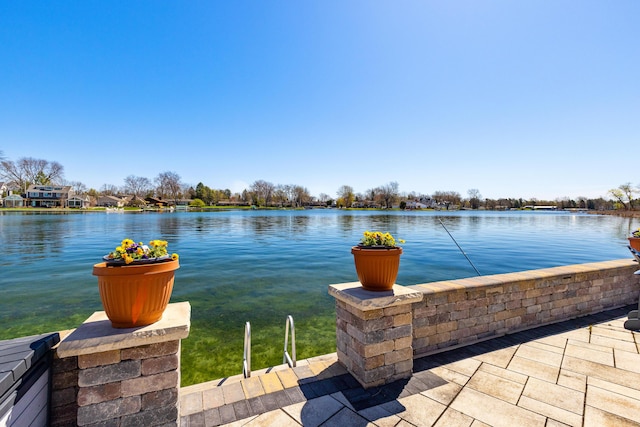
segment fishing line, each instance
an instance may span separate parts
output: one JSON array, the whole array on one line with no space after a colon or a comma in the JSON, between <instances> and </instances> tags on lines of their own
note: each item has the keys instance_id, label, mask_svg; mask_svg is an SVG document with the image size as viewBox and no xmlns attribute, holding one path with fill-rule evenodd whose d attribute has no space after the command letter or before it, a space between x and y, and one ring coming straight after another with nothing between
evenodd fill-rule
<instances>
[{"instance_id":1,"label":"fishing line","mask_svg":"<svg viewBox=\"0 0 640 427\"><path fill-rule=\"evenodd\" d=\"M473 268L477 274L478 276L482 276L478 270L469 258L449 231L443 222L440 218L438 218L440 223L451 238L454 242L460 251L464 256Z\"/></svg>"}]
</instances>

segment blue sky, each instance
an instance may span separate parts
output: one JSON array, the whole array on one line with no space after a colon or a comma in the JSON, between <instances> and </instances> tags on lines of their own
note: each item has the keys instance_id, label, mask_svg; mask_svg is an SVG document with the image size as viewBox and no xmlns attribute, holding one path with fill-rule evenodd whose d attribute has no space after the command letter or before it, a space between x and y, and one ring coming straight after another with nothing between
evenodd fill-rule
<instances>
[{"instance_id":1,"label":"blue sky","mask_svg":"<svg viewBox=\"0 0 640 427\"><path fill-rule=\"evenodd\" d=\"M153 178L160 172L175 171L187 183L240 191L260 178L275 184L301 184L317 197L321 192L334 197L340 185L351 185L357 193L395 180L403 192L457 191L465 198L469 189L478 189L484 198L513 197L546 199L607 196L607 190L628 182L639 184L633 160L640 135L640 2L633 0L597 1L330 1L82 1L48 2L0 0L0 149L10 161L25 156L57 161L65 167L65 178L99 189L103 184L121 185L128 174Z\"/></svg>"}]
</instances>

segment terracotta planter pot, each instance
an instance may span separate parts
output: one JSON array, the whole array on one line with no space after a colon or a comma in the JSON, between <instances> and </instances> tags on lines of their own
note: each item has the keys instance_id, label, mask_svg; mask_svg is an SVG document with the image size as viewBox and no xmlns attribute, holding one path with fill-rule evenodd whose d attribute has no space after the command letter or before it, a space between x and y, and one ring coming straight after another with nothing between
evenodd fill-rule
<instances>
[{"instance_id":1,"label":"terracotta planter pot","mask_svg":"<svg viewBox=\"0 0 640 427\"><path fill-rule=\"evenodd\" d=\"M633 237L629 237L628 240L629 240L629 244L632 248L637 250L640 251L640 238Z\"/></svg>"},{"instance_id":2,"label":"terracotta planter pot","mask_svg":"<svg viewBox=\"0 0 640 427\"><path fill-rule=\"evenodd\" d=\"M147 264L119 266L109 266L105 263L94 264L93 275L97 276L100 295L104 309L114 328L127 328L143 326L154 323L160 319L169 302L173 288L175 271L179 268L178 260Z\"/></svg>"},{"instance_id":3,"label":"terracotta planter pot","mask_svg":"<svg viewBox=\"0 0 640 427\"><path fill-rule=\"evenodd\" d=\"M360 282L364 289L375 291L386 291L391 290L397 277L402 249L401 247L389 248L370 248L354 246L351 251L354 256L355 267Z\"/></svg>"}]
</instances>

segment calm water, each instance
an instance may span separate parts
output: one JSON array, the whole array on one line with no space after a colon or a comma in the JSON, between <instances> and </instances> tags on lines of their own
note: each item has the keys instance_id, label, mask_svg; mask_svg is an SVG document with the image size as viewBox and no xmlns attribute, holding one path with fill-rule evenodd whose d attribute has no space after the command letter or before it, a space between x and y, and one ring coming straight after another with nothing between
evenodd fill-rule
<instances>
[{"instance_id":1,"label":"calm water","mask_svg":"<svg viewBox=\"0 0 640 427\"><path fill-rule=\"evenodd\" d=\"M253 337L253 369L281 363L285 317L290 314L295 318L299 359L335 351L334 300L327 295L328 284L357 280L349 247L358 242L364 230L383 230L406 240L397 282L404 285L475 276L474 270L441 224L441 220L481 274L492 274L630 257L625 236L640 226L638 219L549 212L404 212L313 210L309 211L245 211L106 214L102 213L49 214L0 212L0 236L3 252L0 262L0 339L78 327L95 310L101 310L96 278L91 275L92 265L127 237L143 241L159 238L169 241L169 250L180 254L181 269L177 271L172 302L189 301L192 306L192 333L183 343L183 385L195 383L241 373L244 322L251 321Z\"/></svg>"}]
</instances>

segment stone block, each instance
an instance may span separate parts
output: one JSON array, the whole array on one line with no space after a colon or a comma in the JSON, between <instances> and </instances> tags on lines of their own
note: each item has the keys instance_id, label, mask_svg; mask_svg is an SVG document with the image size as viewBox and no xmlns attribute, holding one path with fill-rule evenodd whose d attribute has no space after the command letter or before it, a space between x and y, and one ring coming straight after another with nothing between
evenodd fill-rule
<instances>
[{"instance_id":1,"label":"stone block","mask_svg":"<svg viewBox=\"0 0 640 427\"><path fill-rule=\"evenodd\" d=\"M179 365L179 358L177 354L172 354L155 358L147 359L142 360L141 370L141 374L144 376L170 371L178 369Z\"/></svg>"},{"instance_id":2,"label":"stone block","mask_svg":"<svg viewBox=\"0 0 640 427\"><path fill-rule=\"evenodd\" d=\"M458 327L458 322L456 321L449 321L451 322L440 323L436 325L436 330L438 335L439 334L449 332L457 329Z\"/></svg>"},{"instance_id":3,"label":"stone block","mask_svg":"<svg viewBox=\"0 0 640 427\"><path fill-rule=\"evenodd\" d=\"M413 322L412 322L414 330L431 325L431 324L428 317L416 317L414 316Z\"/></svg>"},{"instance_id":4,"label":"stone block","mask_svg":"<svg viewBox=\"0 0 640 427\"><path fill-rule=\"evenodd\" d=\"M409 304L406 304L402 305L397 305L383 308L383 314L385 317L390 316L394 316L399 314L410 313L411 311L411 305Z\"/></svg>"},{"instance_id":5,"label":"stone block","mask_svg":"<svg viewBox=\"0 0 640 427\"><path fill-rule=\"evenodd\" d=\"M488 314L495 313L506 310L505 309L505 304L503 303L495 303L497 304L493 304L489 305L488 310Z\"/></svg>"},{"instance_id":6,"label":"stone block","mask_svg":"<svg viewBox=\"0 0 640 427\"><path fill-rule=\"evenodd\" d=\"M364 372L360 378L365 384L369 384L377 381L381 381L384 383L386 379L393 375L395 372L395 367L392 365L387 365Z\"/></svg>"},{"instance_id":7,"label":"stone block","mask_svg":"<svg viewBox=\"0 0 640 427\"><path fill-rule=\"evenodd\" d=\"M411 312L400 314L393 316L392 321L392 326L394 326L411 325L413 317Z\"/></svg>"},{"instance_id":8,"label":"stone block","mask_svg":"<svg viewBox=\"0 0 640 427\"><path fill-rule=\"evenodd\" d=\"M338 301L336 303L336 318L346 322L349 323L353 323L352 319L356 317L346 309L344 302Z\"/></svg>"},{"instance_id":9,"label":"stone block","mask_svg":"<svg viewBox=\"0 0 640 427\"><path fill-rule=\"evenodd\" d=\"M169 341L146 345L138 347L123 349L121 352L121 356L122 360L135 359L143 359L163 356L171 354L175 354L179 351L180 343L179 339L173 341Z\"/></svg>"},{"instance_id":10,"label":"stone block","mask_svg":"<svg viewBox=\"0 0 640 427\"><path fill-rule=\"evenodd\" d=\"M451 336L450 332L442 332L444 333L439 333L433 336L432 339L433 344L439 344L450 341L451 340Z\"/></svg>"},{"instance_id":11,"label":"stone block","mask_svg":"<svg viewBox=\"0 0 640 427\"><path fill-rule=\"evenodd\" d=\"M69 371L65 371L52 374L52 388L55 390L59 390L78 386L78 370L73 370Z\"/></svg>"},{"instance_id":12,"label":"stone block","mask_svg":"<svg viewBox=\"0 0 640 427\"><path fill-rule=\"evenodd\" d=\"M450 335L451 339L458 340L471 336L472 334L471 330L468 328L464 328L460 329L457 329L450 332Z\"/></svg>"},{"instance_id":13,"label":"stone block","mask_svg":"<svg viewBox=\"0 0 640 427\"><path fill-rule=\"evenodd\" d=\"M506 310L511 310L516 309L522 307L522 303L520 299L514 299L514 300L506 302L505 305Z\"/></svg>"},{"instance_id":14,"label":"stone block","mask_svg":"<svg viewBox=\"0 0 640 427\"><path fill-rule=\"evenodd\" d=\"M78 376L78 385L81 387L86 387L120 381L137 377L141 375L141 362L138 360L127 360L118 364L102 366L80 370Z\"/></svg>"},{"instance_id":15,"label":"stone block","mask_svg":"<svg viewBox=\"0 0 640 427\"><path fill-rule=\"evenodd\" d=\"M526 308L526 313L529 314L534 314L539 312L542 311L542 306L539 304L534 304L536 305L531 305L527 307Z\"/></svg>"},{"instance_id":16,"label":"stone block","mask_svg":"<svg viewBox=\"0 0 640 427\"><path fill-rule=\"evenodd\" d=\"M395 374L392 380L403 378L407 378L407 377L411 376L413 368L413 358L407 360L401 361L395 364L394 365L394 370Z\"/></svg>"},{"instance_id":17,"label":"stone block","mask_svg":"<svg viewBox=\"0 0 640 427\"><path fill-rule=\"evenodd\" d=\"M394 349L394 341L384 341L384 342L373 344L368 345L364 347L363 356L367 358L370 357L386 353Z\"/></svg>"},{"instance_id":18,"label":"stone block","mask_svg":"<svg viewBox=\"0 0 640 427\"><path fill-rule=\"evenodd\" d=\"M336 353L338 358L339 363L340 363L348 369L346 370L351 370L351 358L346 354L348 353L343 352L338 349Z\"/></svg>"},{"instance_id":19,"label":"stone block","mask_svg":"<svg viewBox=\"0 0 640 427\"><path fill-rule=\"evenodd\" d=\"M477 288L475 289L469 289L467 292L467 297L469 300L476 301L480 299L486 298L487 293L486 289L482 288Z\"/></svg>"},{"instance_id":20,"label":"stone block","mask_svg":"<svg viewBox=\"0 0 640 427\"><path fill-rule=\"evenodd\" d=\"M78 407L76 402L61 406L56 406L51 408L51 418L50 427L77 426L77 417Z\"/></svg>"},{"instance_id":21,"label":"stone block","mask_svg":"<svg viewBox=\"0 0 640 427\"><path fill-rule=\"evenodd\" d=\"M440 314L444 313L448 314L454 310L455 310L456 304L454 303L444 303L446 304L441 304L437 306L436 310L436 314Z\"/></svg>"},{"instance_id":22,"label":"stone block","mask_svg":"<svg viewBox=\"0 0 640 427\"><path fill-rule=\"evenodd\" d=\"M359 322L361 323L355 323L352 325L364 332L371 332L378 331L389 328L393 325L393 316L386 316L375 319L364 321ZM411 316L410 312L408 316Z\"/></svg>"},{"instance_id":23,"label":"stone block","mask_svg":"<svg viewBox=\"0 0 640 427\"><path fill-rule=\"evenodd\" d=\"M394 341L397 339L405 337L412 337L412 325L406 325L397 327L391 328L384 331L384 341Z\"/></svg>"},{"instance_id":24,"label":"stone block","mask_svg":"<svg viewBox=\"0 0 640 427\"><path fill-rule=\"evenodd\" d=\"M414 304L413 315L414 319L423 318L429 316L435 315L436 313L436 307L431 305L427 306L422 303L423 302Z\"/></svg>"},{"instance_id":25,"label":"stone block","mask_svg":"<svg viewBox=\"0 0 640 427\"><path fill-rule=\"evenodd\" d=\"M57 407L64 406L70 404L75 404L77 396L77 387L71 387L63 389L59 390L52 390L51 397L51 407Z\"/></svg>"},{"instance_id":26,"label":"stone block","mask_svg":"<svg viewBox=\"0 0 640 427\"><path fill-rule=\"evenodd\" d=\"M450 303L454 303L468 299L467 298L467 294L465 289L461 289L451 292L449 292L448 295L447 302Z\"/></svg>"},{"instance_id":27,"label":"stone block","mask_svg":"<svg viewBox=\"0 0 640 427\"><path fill-rule=\"evenodd\" d=\"M52 371L54 374L64 372L72 371L78 368L78 360L77 356L63 358L59 358L56 352L53 362L52 366Z\"/></svg>"},{"instance_id":28,"label":"stone block","mask_svg":"<svg viewBox=\"0 0 640 427\"><path fill-rule=\"evenodd\" d=\"M120 352L118 349L109 351L78 356L78 368L83 369L112 364L120 362Z\"/></svg>"},{"instance_id":29,"label":"stone block","mask_svg":"<svg viewBox=\"0 0 640 427\"><path fill-rule=\"evenodd\" d=\"M356 340L353 340L351 344L348 348L346 354L353 359L371 357L375 355L371 355L365 356L365 349L366 349L365 345Z\"/></svg>"},{"instance_id":30,"label":"stone block","mask_svg":"<svg viewBox=\"0 0 640 427\"><path fill-rule=\"evenodd\" d=\"M448 296L446 292L440 292L442 293L438 293L429 295L425 295L424 299L427 305L437 306L442 305L448 303Z\"/></svg>"},{"instance_id":31,"label":"stone block","mask_svg":"<svg viewBox=\"0 0 640 427\"><path fill-rule=\"evenodd\" d=\"M446 322L450 320L450 312L442 312L428 318L429 323L434 324L436 324Z\"/></svg>"},{"instance_id":32,"label":"stone block","mask_svg":"<svg viewBox=\"0 0 640 427\"><path fill-rule=\"evenodd\" d=\"M117 399L121 397L121 382L114 382L112 383L105 384L89 387L84 387L79 389L77 395L77 401L79 406L85 406L89 405Z\"/></svg>"},{"instance_id":33,"label":"stone block","mask_svg":"<svg viewBox=\"0 0 640 427\"><path fill-rule=\"evenodd\" d=\"M422 354L424 349L430 345L431 344L430 339L432 338L428 337L423 337L421 338L415 338L412 343L414 349L414 353L417 354Z\"/></svg>"},{"instance_id":34,"label":"stone block","mask_svg":"<svg viewBox=\"0 0 640 427\"><path fill-rule=\"evenodd\" d=\"M505 320L510 318L519 317L527 313L525 308L519 308L519 309L500 311L502 312L495 313L494 318L494 320L498 321L499 320Z\"/></svg>"},{"instance_id":35,"label":"stone block","mask_svg":"<svg viewBox=\"0 0 640 427\"><path fill-rule=\"evenodd\" d=\"M455 321L457 320L469 318L469 309L465 309L461 310L457 310L450 313L450 319Z\"/></svg>"},{"instance_id":36,"label":"stone block","mask_svg":"<svg viewBox=\"0 0 640 427\"><path fill-rule=\"evenodd\" d=\"M363 369L365 370L369 370L380 367L384 365L385 365L385 358L388 353L384 354L383 354L364 359L363 358L364 363L361 364Z\"/></svg>"},{"instance_id":37,"label":"stone block","mask_svg":"<svg viewBox=\"0 0 640 427\"><path fill-rule=\"evenodd\" d=\"M414 339L410 336L406 337L400 338L394 340L394 350L397 350L409 347L411 347L413 340Z\"/></svg>"},{"instance_id":38,"label":"stone block","mask_svg":"<svg viewBox=\"0 0 640 427\"><path fill-rule=\"evenodd\" d=\"M392 365L402 361L405 361L413 358L413 351L411 347L408 347L403 349L392 351L384 354L384 365Z\"/></svg>"},{"instance_id":39,"label":"stone block","mask_svg":"<svg viewBox=\"0 0 640 427\"><path fill-rule=\"evenodd\" d=\"M429 325L431 326L418 327L414 328L413 331L413 336L416 338L422 338L435 335L437 332L436 328L438 327L435 325Z\"/></svg>"},{"instance_id":40,"label":"stone block","mask_svg":"<svg viewBox=\"0 0 640 427\"><path fill-rule=\"evenodd\" d=\"M382 317L384 317L384 310L380 308L381 309L376 309L368 310L364 311L358 310L354 308L353 310L358 318L365 320L369 320L376 319Z\"/></svg>"},{"instance_id":41,"label":"stone block","mask_svg":"<svg viewBox=\"0 0 640 427\"><path fill-rule=\"evenodd\" d=\"M102 421L108 420L135 413L141 410L141 401L140 396L133 396L110 401L78 408L77 417L77 425L82 426Z\"/></svg>"},{"instance_id":42,"label":"stone block","mask_svg":"<svg viewBox=\"0 0 640 427\"><path fill-rule=\"evenodd\" d=\"M470 318L457 320L458 324L458 329L463 329L470 328L478 324L478 322L476 318L472 317Z\"/></svg>"},{"instance_id":43,"label":"stone block","mask_svg":"<svg viewBox=\"0 0 640 427\"><path fill-rule=\"evenodd\" d=\"M120 421L120 426L123 427L154 426L166 426L171 425L178 426L178 408L174 406L170 407L162 408L152 411L144 411L123 417Z\"/></svg>"},{"instance_id":44,"label":"stone block","mask_svg":"<svg viewBox=\"0 0 640 427\"><path fill-rule=\"evenodd\" d=\"M178 387L179 376L177 371L173 371L147 376L141 376L136 378L124 380L122 382L121 389L123 397L141 395L149 392Z\"/></svg>"},{"instance_id":45,"label":"stone block","mask_svg":"<svg viewBox=\"0 0 640 427\"><path fill-rule=\"evenodd\" d=\"M176 405L178 401L178 388L166 389L143 394L141 402L141 410L145 411L147 410L165 407L168 406Z\"/></svg>"}]
</instances>

